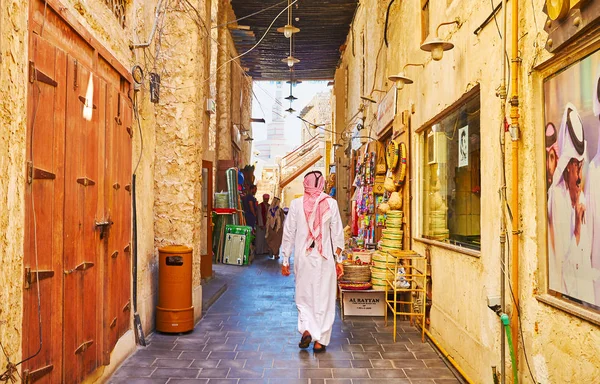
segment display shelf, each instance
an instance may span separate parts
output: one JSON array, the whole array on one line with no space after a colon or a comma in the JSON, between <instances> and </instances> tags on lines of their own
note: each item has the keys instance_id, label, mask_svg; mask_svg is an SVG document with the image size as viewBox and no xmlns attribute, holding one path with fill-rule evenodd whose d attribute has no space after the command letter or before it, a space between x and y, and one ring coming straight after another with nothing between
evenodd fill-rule
<instances>
[{"instance_id":1,"label":"display shelf","mask_svg":"<svg viewBox=\"0 0 600 384\"><path fill-rule=\"evenodd\" d=\"M409 250L402 251L379 251L386 254L386 277L385 298L387 307L391 310L393 317L393 340L396 341L397 325L397 316L409 316L411 324L415 321L420 321L422 341L424 341L425 320L427 291L427 259L413 251ZM396 284L399 268L404 268L404 278L410 284L409 287L403 288ZM386 327L389 313L386 309L384 317ZM407 293L408 299L403 298ZM401 299L397 298L400 293Z\"/></svg>"}]
</instances>

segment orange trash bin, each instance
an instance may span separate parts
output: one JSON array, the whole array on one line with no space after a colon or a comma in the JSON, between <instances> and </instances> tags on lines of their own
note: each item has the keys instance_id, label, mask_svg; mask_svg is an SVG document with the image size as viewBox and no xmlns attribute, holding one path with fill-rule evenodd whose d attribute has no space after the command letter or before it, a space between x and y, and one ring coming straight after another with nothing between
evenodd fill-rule
<instances>
[{"instance_id":1,"label":"orange trash bin","mask_svg":"<svg viewBox=\"0 0 600 384\"><path fill-rule=\"evenodd\" d=\"M192 248L179 245L173 245L165 247L159 249L159 289L157 310L156 317L156 330L161 332L170 333L188 332L194 329L194 308L192 305Z\"/></svg>"}]
</instances>

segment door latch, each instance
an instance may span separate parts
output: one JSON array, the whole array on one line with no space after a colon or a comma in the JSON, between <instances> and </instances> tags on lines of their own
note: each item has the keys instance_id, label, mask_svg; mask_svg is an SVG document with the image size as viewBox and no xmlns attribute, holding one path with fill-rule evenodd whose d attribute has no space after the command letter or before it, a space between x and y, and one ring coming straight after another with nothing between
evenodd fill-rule
<instances>
[{"instance_id":1,"label":"door latch","mask_svg":"<svg viewBox=\"0 0 600 384\"><path fill-rule=\"evenodd\" d=\"M106 234L106 233L110 227L113 223L113 221L109 220L99 222L95 221L95 228L100 231L100 239L102 240Z\"/></svg>"}]
</instances>

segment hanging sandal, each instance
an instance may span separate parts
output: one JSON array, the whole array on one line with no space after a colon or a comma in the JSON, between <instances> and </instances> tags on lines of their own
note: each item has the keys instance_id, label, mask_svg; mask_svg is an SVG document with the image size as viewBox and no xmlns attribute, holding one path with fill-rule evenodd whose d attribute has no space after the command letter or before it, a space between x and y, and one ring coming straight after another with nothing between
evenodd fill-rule
<instances>
[{"instance_id":1,"label":"hanging sandal","mask_svg":"<svg viewBox=\"0 0 600 384\"><path fill-rule=\"evenodd\" d=\"M312 340L312 338L310 334L305 334L307 335L303 335L299 344L298 343L299 348L303 349L308 348Z\"/></svg>"},{"instance_id":2,"label":"hanging sandal","mask_svg":"<svg viewBox=\"0 0 600 384\"><path fill-rule=\"evenodd\" d=\"M313 351L315 354L325 352L326 350L326 346L321 344L318 344L321 346L318 348L313 345Z\"/></svg>"}]
</instances>

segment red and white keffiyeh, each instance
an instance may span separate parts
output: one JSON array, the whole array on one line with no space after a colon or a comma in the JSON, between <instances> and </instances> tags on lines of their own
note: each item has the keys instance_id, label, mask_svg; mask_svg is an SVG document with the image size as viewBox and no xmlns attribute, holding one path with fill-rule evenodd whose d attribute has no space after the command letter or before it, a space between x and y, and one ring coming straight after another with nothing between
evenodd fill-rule
<instances>
[{"instance_id":1,"label":"red and white keffiyeh","mask_svg":"<svg viewBox=\"0 0 600 384\"><path fill-rule=\"evenodd\" d=\"M309 234L307 238L306 248L308 249L314 241L320 255L327 259L327 256L323 253L322 236L322 224L330 219L331 215L329 204L327 200L332 197L324 193L325 178L319 173L309 173L304 179L304 193L303 206L308 228Z\"/></svg>"}]
</instances>

